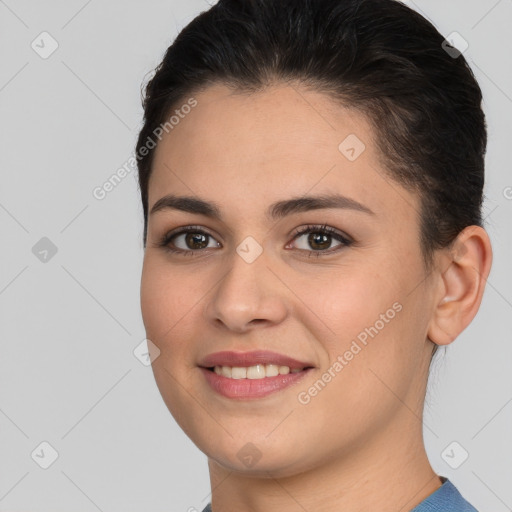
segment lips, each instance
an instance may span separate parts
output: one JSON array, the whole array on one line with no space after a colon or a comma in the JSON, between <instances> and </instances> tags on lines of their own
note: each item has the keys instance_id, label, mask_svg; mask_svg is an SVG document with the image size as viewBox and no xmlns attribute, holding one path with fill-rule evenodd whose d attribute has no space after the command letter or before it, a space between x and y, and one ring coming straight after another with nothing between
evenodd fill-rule
<instances>
[{"instance_id":1,"label":"lips","mask_svg":"<svg viewBox=\"0 0 512 512\"><path fill-rule=\"evenodd\" d=\"M248 367L260 364L272 364L282 366L287 366L291 369L297 369L310 368L314 367L313 363L301 361L285 355L270 351L262 350L244 352L224 351L215 353L207 356L200 361L199 366L205 368L212 368L216 366L243 367Z\"/></svg>"}]
</instances>

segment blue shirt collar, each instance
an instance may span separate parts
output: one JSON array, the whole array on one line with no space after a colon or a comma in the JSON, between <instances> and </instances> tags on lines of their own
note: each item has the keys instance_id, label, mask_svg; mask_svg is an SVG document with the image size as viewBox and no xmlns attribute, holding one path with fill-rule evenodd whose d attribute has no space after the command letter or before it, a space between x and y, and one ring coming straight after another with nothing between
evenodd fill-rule
<instances>
[{"instance_id":1,"label":"blue shirt collar","mask_svg":"<svg viewBox=\"0 0 512 512\"><path fill-rule=\"evenodd\" d=\"M412 512L478 512L470 503L466 501L455 486L451 482L448 478L441 476L442 485L411 511Z\"/></svg>"},{"instance_id":2,"label":"blue shirt collar","mask_svg":"<svg viewBox=\"0 0 512 512\"><path fill-rule=\"evenodd\" d=\"M465 500L456 487L452 484L448 478L440 476L442 483L441 487L436 490L423 501L409 512L478 512L470 503ZM202 512L212 512L210 502Z\"/></svg>"}]
</instances>

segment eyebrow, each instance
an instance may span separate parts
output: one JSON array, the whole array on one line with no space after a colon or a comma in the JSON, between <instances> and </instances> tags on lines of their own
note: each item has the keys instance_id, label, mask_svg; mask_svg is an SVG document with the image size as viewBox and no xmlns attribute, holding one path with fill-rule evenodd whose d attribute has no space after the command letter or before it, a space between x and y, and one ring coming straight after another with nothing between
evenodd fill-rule
<instances>
[{"instance_id":1,"label":"eyebrow","mask_svg":"<svg viewBox=\"0 0 512 512\"><path fill-rule=\"evenodd\" d=\"M267 211L267 217L272 220L277 220L289 215L312 210L333 208L348 209L357 211L372 215L376 215L370 208L351 198L338 194L326 194L314 196L302 196L275 202L270 205ZM221 209L218 203L206 201L197 197L189 196L178 196L170 194L159 199L151 209L150 214L151 215L159 211L172 209L190 213L203 215L216 220L222 221Z\"/></svg>"}]
</instances>

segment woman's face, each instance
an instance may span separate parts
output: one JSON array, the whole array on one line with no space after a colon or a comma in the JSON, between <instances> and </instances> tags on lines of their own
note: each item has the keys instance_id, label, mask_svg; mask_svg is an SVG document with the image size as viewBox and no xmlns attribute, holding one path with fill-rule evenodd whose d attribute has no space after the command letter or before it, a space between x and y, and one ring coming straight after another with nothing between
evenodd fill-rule
<instances>
[{"instance_id":1,"label":"woman's face","mask_svg":"<svg viewBox=\"0 0 512 512\"><path fill-rule=\"evenodd\" d=\"M153 372L164 401L181 428L204 453L225 468L256 474L290 475L372 446L374 458L381 443L399 442L406 432L420 432L424 393L432 345L426 339L435 298L433 284L423 266L419 242L419 199L384 174L371 128L360 113L343 108L319 93L284 85L251 95L239 95L218 84L195 96L196 106L180 110L179 122L158 142L149 187L149 212L163 196L190 197L215 205L219 216L188 210L192 202L163 206L150 214L141 286L141 308L147 336L161 352L153 361ZM210 354L227 351L244 353L258 350L271 351L298 361L309 370L282 376L243 379L240 368L222 376L201 367ZM342 195L328 207L304 199ZM257 361L271 363L271 357L226 366L256 367ZM170 232L176 233L166 247L157 245ZM252 376L263 376L261 366L249 371ZM191 233L181 232L185 226L194 226ZM335 232L321 233L323 225Z\"/></svg>"}]
</instances>

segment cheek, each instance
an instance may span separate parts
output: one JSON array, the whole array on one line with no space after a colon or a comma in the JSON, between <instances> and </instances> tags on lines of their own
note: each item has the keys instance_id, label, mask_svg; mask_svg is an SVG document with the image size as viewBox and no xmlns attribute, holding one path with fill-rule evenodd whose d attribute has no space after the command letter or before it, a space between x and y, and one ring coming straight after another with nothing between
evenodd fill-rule
<instances>
[{"instance_id":1,"label":"cheek","mask_svg":"<svg viewBox=\"0 0 512 512\"><path fill-rule=\"evenodd\" d=\"M190 322L194 313L194 307L201 307L199 299L202 295L189 273L179 271L178 267L172 268L157 254L146 252L142 272L140 294L142 315L147 337L161 350L158 356L151 364L156 383L163 399L172 415L185 432L189 431L186 411L190 411L192 417L200 411L195 411L196 403L189 398L195 392L192 387L191 370L194 366L187 341L190 336Z\"/></svg>"},{"instance_id":2,"label":"cheek","mask_svg":"<svg viewBox=\"0 0 512 512\"><path fill-rule=\"evenodd\" d=\"M378 321L382 331L380 316L390 310L388 316L394 319L396 311L392 307L400 296L400 286L395 282L391 288L391 283L382 277L387 272L376 272L369 268L359 268L352 266L337 270L328 269L323 273L318 272L309 279L301 277L295 277L294 290L307 307L303 311L312 322L310 327L320 336L319 325L326 332L320 339L330 340L328 346L329 352L338 354L340 350L344 350L347 343L361 332L372 326Z\"/></svg>"},{"instance_id":3,"label":"cheek","mask_svg":"<svg viewBox=\"0 0 512 512\"><path fill-rule=\"evenodd\" d=\"M156 343L162 350L176 335L187 324L187 316L191 314L194 307L200 307L201 290L194 281L193 277L176 267L172 268L161 260L161 256L146 254L142 272L140 293L141 311L147 337Z\"/></svg>"},{"instance_id":4,"label":"cheek","mask_svg":"<svg viewBox=\"0 0 512 512\"><path fill-rule=\"evenodd\" d=\"M385 265L379 265L378 269L369 267L357 270L353 267L342 271L325 273L325 277L317 274L314 280L296 279L296 292L308 307L302 307L302 322L319 340L323 355L322 368L330 374L324 376L331 382L322 393L327 402L343 404L348 409L364 416L365 412L380 408L379 402L389 404L389 400L394 401L393 394L378 380L379 376L393 389L402 394L413 375L417 356L421 348L418 308L412 296L407 296L410 290L403 284L408 281L397 274L399 269L386 269Z\"/></svg>"}]
</instances>

